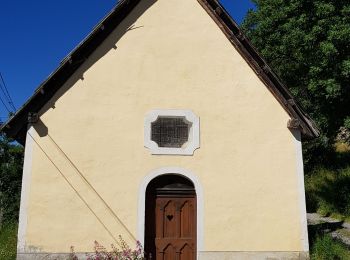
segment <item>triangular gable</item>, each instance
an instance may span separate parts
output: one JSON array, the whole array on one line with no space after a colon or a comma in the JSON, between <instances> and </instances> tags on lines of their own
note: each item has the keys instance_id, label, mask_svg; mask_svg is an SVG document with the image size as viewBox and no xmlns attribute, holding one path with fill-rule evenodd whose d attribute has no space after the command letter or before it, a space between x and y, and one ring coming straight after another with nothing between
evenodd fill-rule
<instances>
[{"instance_id":1,"label":"triangular gable","mask_svg":"<svg viewBox=\"0 0 350 260\"><path fill-rule=\"evenodd\" d=\"M0 128L4 132L24 145L28 119L31 115L37 113L54 95L83 63L123 20L141 0L122 0L118 4L93 30L62 62L60 66L43 82L28 101ZM288 127L300 129L304 136L309 137L317 137L319 132L314 123L296 102L291 94L276 75L270 68L247 39L234 21L220 3L215 0L197 0L218 25L228 39L254 71L275 97L291 118Z\"/></svg>"}]
</instances>

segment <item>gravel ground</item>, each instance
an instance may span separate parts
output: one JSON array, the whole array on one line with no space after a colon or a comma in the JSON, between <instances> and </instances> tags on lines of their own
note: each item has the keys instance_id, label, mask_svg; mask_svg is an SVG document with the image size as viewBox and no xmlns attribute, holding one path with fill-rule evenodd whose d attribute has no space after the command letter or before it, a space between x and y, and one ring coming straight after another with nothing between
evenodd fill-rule
<instances>
[{"instance_id":1,"label":"gravel ground","mask_svg":"<svg viewBox=\"0 0 350 260\"><path fill-rule=\"evenodd\" d=\"M324 231L328 233L334 238L338 240L349 247L350 247L350 223L348 223L335 219L328 217L323 217L320 215L316 213L308 213L307 216L308 225L312 226L313 225L322 225L326 228L325 229Z\"/></svg>"}]
</instances>

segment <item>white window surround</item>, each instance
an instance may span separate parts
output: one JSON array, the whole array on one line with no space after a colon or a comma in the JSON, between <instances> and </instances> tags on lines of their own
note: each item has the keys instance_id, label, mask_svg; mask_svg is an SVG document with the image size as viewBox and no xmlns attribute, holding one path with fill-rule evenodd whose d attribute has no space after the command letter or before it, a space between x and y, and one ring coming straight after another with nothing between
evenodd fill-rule
<instances>
[{"instance_id":1,"label":"white window surround","mask_svg":"<svg viewBox=\"0 0 350 260\"><path fill-rule=\"evenodd\" d=\"M200 147L199 126L199 118L190 110L163 109L157 109L153 110L146 114L144 122L144 146L150 150L152 154L157 155L193 155L194 151ZM160 117L183 117L192 124L190 128L189 139L187 143L181 148L175 148L159 147L157 143L151 140L151 123L157 120L159 116Z\"/></svg>"}]
</instances>

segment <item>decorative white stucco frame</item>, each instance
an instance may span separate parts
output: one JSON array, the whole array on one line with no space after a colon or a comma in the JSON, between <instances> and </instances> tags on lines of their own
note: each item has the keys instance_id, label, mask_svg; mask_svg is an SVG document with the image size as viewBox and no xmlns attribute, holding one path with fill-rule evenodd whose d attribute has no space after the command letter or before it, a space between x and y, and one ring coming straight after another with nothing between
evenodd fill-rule
<instances>
[{"instance_id":1,"label":"decorative white stucco frame","mask_svg":"<svg viewBox=\"0 0 350 260\"><path fill-rule=\"evenodd\" d=\"M152 171L145 177L143 179L140 185L139 191L138 210L138 225L137 230L138 232L137 237L140 242L144 247L145 223L145 208L146 190L149 183L155 178L159 176L169 174L182 176L192 181L194 185L196 193L197 201L197 260L198 258L198 253L204 250L204 205L203 190L198 178L191 172L189 170L177 167L163 167Z\"/></svg>"},{"instance_id":2,"label":"decorative white stucco frame","mask_svg":"<svg viewBox=\"0 0 350 260\"><path fill-rule=\"evenodd\" d=\"M150 150L152 154L159 155L193 155L194 151L200 147L200 139L199 118L190 110L160 109L156 109L158 110L153 110L146 114L144 122L144 146ZM172 117L183 117L192 124L190 128L189 139L184 148L173 148L159 147L157 143L151 140L151 123L155 121L161 116Z\"/></svg>"}]
</instances>

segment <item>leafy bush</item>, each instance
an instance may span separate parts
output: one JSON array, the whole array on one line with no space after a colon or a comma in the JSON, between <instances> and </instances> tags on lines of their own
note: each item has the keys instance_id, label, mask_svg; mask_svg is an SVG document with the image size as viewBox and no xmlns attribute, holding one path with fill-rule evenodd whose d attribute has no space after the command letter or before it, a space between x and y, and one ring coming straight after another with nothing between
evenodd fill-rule
<instances>
[{"instance_id":1,"label":"leafy bush","mask_svg":"<svg viewBox=\"0 0 350 260\"><path fill-rule=\"evenodd\" d=\"M305 185L306 189L306 195L308 211L311 212L317 211L324 215L335 213L335 214L342 215L346 217L350 217L350 167L345 168L337 170L332 170L323 168L319 168L306 177Z\"/></svg>"},{"instance_id":2,"label":"leafy bush","mask_svg":"<svg viewBox=\"0 0 350 260\"><path fill-rule=\"evenodd\" d=\"M11 223L10 225L9 223L5 225L0 229L0 259L13 260L17 259L16 258L17 235L17 224Z\"/></svg>"},{"instance_id":3,"label":"leafy bush","mask_svg":"<svg viewBox=\"0 0 350 260\"><path fill-rule=\"evenodd\" d=\"M121 236L119 236L119 241L120 249L119 249L112 244L111 246L112 250L108 251L105 247L101 245L96 241L95 242L94 249L94 253L92 254L87 254L87 260L144 260L144 254L143 249L141 244L138 240L136 244L136 249L132 250L129 246ZM74 248L72 246L71 249L70 260L78 260L78 258L74 252Z\"/></svg>"},{"instance_id":4,"label":"leafy bush","mask_svg":"<svg viewBox=\"0 0 350 260\"><path fill-rule=\"evenodd\" d=\"M18 217L20 201L21 181L22 174L23 156L23 149L24 148L13 142L1 134L0 135L0 210L3 214L2 222L12 222L17 221Z\"/></svg>"},{"instance_id":5,"label":"leafy bush","mask_svg":"<svg viewBox=\"0 0 350 260\"><path fill-rule=\"evenodd\" d=\"M321 235L320 237L316 238L316 240L311 249L310 256L311 256L311 260L331 260L329 259L335 260L339 259L340 260L346 259L350 259L350 251L348 251L346 247L341 244L341 243L334 241L330 235Z\"/></svg>"}]
</instances>

